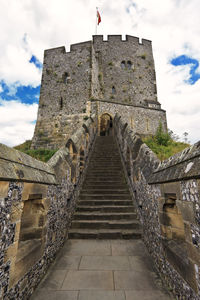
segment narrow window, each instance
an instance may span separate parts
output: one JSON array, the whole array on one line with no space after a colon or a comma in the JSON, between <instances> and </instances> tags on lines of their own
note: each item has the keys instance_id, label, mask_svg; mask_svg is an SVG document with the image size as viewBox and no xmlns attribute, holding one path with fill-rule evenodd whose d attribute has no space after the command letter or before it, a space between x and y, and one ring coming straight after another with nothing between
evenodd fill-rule
<instances>
[{"instance_id":1,"label":"narrow window","mask_svg":"<svg viewBox=\"0 0 200 300\"><path fill-rule=\"evenodd\" d=\"M146 130L149 131L149 119L146 119Z\"/></svg>"},{"instance_id":2,"label":"narrow window","mask_svg":"<svg viewBox=\"0 0 200 300\"><path fill-rule=\"evenodd\" d=\"M84 166L84 151L82 148L80 151L80 173L82 173Z\"/></svg>"},{"instance_id":3,"label":"narrow window","mask_svg":"<svg viewBox=\"0 0 200 300\"><path fill-rule=\"evenodd\" d=\"M60 101L60 110L64 109L63 108L63 98L61 96Z\"/></svg>"},{"instance_id":4,"label":"narrow window","mask_svg":"<svg viewBox=\"0 0 200 300\"><path fill-rule=\"evenodd\" d=\"M127 68L130 69L132 68L132 63L133 62L129 61L127 63Z\"/></svg>"},{"instance_id":5,"label":"narrow window","mask_svg":"<svg viewBox=\"0 0 200 300\"><path fill-rule=\"evenodd\" d=\"M69 75L66 71L63 75L63 83L67 83L68 77L69 79Z\"/></svg>"},{"instance_id":6,"label":"narrow window","mask_svg":"<svg viewBox=\"0 0 200 300\"><path fill-rule=\"evenodd\" d=\"M112 94L116 94L116 90L114 86L112 88Z\"/></svg>"},{"instance_id":7,"label":"narrow window","mask_svg":"<svg viewBox=\"0 0 200 300\"><path fill-rule=\"evenodd\" d=\"M122 61L121 64L121 68L124 69L125 69L126 65L125 66L125 61Z\"/></svg>"}]
</instances>

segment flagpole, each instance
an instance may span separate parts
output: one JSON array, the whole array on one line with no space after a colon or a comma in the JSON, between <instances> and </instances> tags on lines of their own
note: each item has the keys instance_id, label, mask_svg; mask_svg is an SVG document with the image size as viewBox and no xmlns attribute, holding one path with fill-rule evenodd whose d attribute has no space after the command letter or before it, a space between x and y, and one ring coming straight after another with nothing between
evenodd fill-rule
<instances>
[{"instance_id":1,"label":"flagpole","mask_svg":"<svg viewBox=\"0 0 200 300\"><path fill-rule=\"evenodd\" d=\"M98 23L97 15L98 7L96 7L96 22L95 35L97 35L97 21Z\"/></svg>"}]
</instances>

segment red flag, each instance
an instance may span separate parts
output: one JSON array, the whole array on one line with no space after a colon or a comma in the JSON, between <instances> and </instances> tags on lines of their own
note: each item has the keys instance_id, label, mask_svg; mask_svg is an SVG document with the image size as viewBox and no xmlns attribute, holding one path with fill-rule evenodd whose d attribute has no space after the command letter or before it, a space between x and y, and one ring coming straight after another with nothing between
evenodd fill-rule
<instances>
[{"instance_id":1,"label":"red flag","mask_svg":"<svg viewBox=\"0 0 200 300\"><path fill-rule=\"evenodd\" d=\"M97 9L97 20L98 18L97 22L98 26L101 21L101 17L99 11Z\"/></svg>"}]
</instances>

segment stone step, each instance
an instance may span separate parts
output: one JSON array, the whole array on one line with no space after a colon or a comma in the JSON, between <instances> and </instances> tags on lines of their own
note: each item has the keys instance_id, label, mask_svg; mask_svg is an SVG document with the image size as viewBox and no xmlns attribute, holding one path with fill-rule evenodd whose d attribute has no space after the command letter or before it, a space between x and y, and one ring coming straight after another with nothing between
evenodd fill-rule
<instances>
[{"instance_id":1,"label":"stone step","mask_svg":"<svg viewBox=\"0 0 200 300\"><path fill-rule=\"evenodd\" d=\"M89 194L85 194L81 193L79 199L82 200L113 200L111 199L116 200L132 200L131 197L129 193L127 195L113 194L109 195L111 194L106 195L108 194L101 194L103 195L95 194L91 195Z\"/></svg>"},{"instance_id":2,"label":"stone step","mask_svg":"<svg viewBox=\"0 0 200 300\"><path fill-rule=\"evenodd\" d=\"M121 195L123 194L130 195L129 191L126 189L119 189L118 187L111 189L104 189L104 187L101 188L103 189L97 189L97 186L96 189L92 189L92 190L88 188L85 188L81 190L80 195L85 194L101 194L105 195L104 194L108 195L111 194L111 195L113 194L117 194Z\"/></svg>"},{"instance_id":3,"label":"stone step","mask_svg":"<svg viewBox=\"0 0 200 300\"><path fill-rule=\"evenodd\" d=\"M125 177L122 174L120 175L111 176L106 174L103 176L98 176L90 175L86 175L85 181L86 180L102 181L108 182L106 181L112 180L114 182L121 182L125 181Z\"/></svg>"},{"instance_id":4,"label":"stone step","mask_svg":"<svg viewBox=\"0 0 200 300\"><path fill-rule=\"evenodd\" d=\"M122 172L122 170L121 166L118 167L114 166L116 167L112 166L113 167L106 165L108 166L102 167L104 166L89 166L87 170L89 172L96 172L100 173L111 172L111 173L118 172Z\"/></svg>"},{"instance_id":5,"label":"stone step","mask_svg":"<svg viewBox=\"0 0 200 300\"><path fill-rule=\"evenodd\" d=\"M121 176L123 175L124 177L124 173L122 169L122 168L118 170L108 170L110 169L105 170L107 169L103 170L94 169L92 170L87 170L87 176L92 176L90 175L95 176L93 175L98 176L103 176L107 175L116 177L117 176Z\"/></svg>"},{"instance_id":6,"label":"stone step","mask_svg":"<svg viewBox=\"0 0 200 300\"><path fill-rule=\"evenodd\" d=\"M99 162L100 160L104 161L108 161L108 160L112 162L115 162L116 161L121 163L121 159L119 155L115 155L109 156L105 154L107 153L102 153L101 155L99 154L93 154L91 157L91 162L93 161L97 161Z\"/></svg>"},{"instance_id":7,"label":"stone step","mask_svg":"<svg viewBox=\"0 0 200 300\"><path fill-rule=\"evenodd\" d=\"M100 213L92 212L88 212L80 213L82 212L77 213L77 211L74 215L74 219L77 220L124 220L122 219L129 220L135 220L137 217L136 213L108 213L102 212L104 213L98 212Z\"/></svg>"},{"instance_id":8,"label":"stone step","mask_svg":"<svg viewBox=\"0 0 200 300\"><path fill-rule=\"evenodd\" d=\"M129 229L123 230L111 229L101 230L103 229L98 230L92 229L94 230L84 229L78 229L80 230L74 229L70 229L68 233L68 237L71 239L140 239L142 235L142 233L140 229Z\"/></svg>"},{"instance_id":9,"label":"stone step","mask_svg":"<svg viewBox=\"0 0 200 300\"><path fill-rule=\"evenodd\" d=\"M69 238L73 239L128 239L141 238L141 232L139 222L137 218L132 198L129 191L124 174L123 168L117 145L112 137L97 137L93 152L87 170L86 177L81 190L77 204L71 229L69 231Z\"/></svg>"},{"instance_id":10,"label":"stone step","mask_svg":"<svg viewBox=\"0 0 200 300\"><path fill-rule=\"evenodd\" d=\"M96 206L94 205L103 206L124 206L122 205L126 206L130 205L130 207L133 203L132 200L111 200L107 199L103 200L99 199L101 200L79 200L78 203L79 206Z\"/></svg>"},{"instance_id":11,"label":"stone step","mask_svg":"<svg viewBox=\"0 0 200 300\"><path fill-rule=\"evenodd\" d=\"M136 220L119 220L115 221L103 220L105 221L99 220L94 220L86 221L80 220L76 220L72 222L72 227L70 228L75 229L75 228L80 229L135 229L139 228L139 222Z\"/></svg>"},{"instance_id":12,"label":"stone step","mask_svg":"<svg viewBox=\"0 0 200 300\"><path fill-rule=\"evenodd\" d=\"M120 178L124 176L123 172L121 170L115 171L103 171L93 170L95 171L90 171L89 173L90 177L92 176L102 178L106 177L109 178L107 177L117 178L119 177Z\"/></svg>"},{"instance_id":13,"label":"stone step","mask_svg":"<svg viewBox=\"0 0 200 300\"><path fill-rule=\"evenodd\" d=\"M104 163L102 162L116 163L121 164L121 160L120 157L107 157L104 155L100 156L92 156L90 162L91 163L95 162L100 163L100 162Z\"/></svg>"},{"instance_id":14,"label":"stone step","mask_svg":"<svg viewBox=\"0 0 200 300\"><path fill-rule=\"evenodd\" d=\"M107 190L110 191L115 191L116 189L116 183L115 183L108 185L108 183L104 183L104 182L102 183L100 182L92 185L85 182L83 186L83 187L82 191L86 191L93 190L93 191L101 188L101 186L103 191ZM118 189L126 191L129 191L126 185L125 184L123 185L119 185L118 183L117 187Z\"/></svg>"},{"instance_id":15,"label":"stone step","mask_svg":"<svg viewBox=\"0 0 200 300\"><path fill-rule=\"evenodd\" d=\"M113 181L105 180L92 179L85 181L83 185L83 188L86 188L94 186L99 188L102 187L106 187L104 188L108 187L108 188L112 187L121 186L125 187L125 186L127 187L125 180Z\"/></svg>"},{"instance_id":16,"label":"stone step","mask_svg":"<svg viewBox=\"0 0 200 300\"><path fill-rule=\"evenodd\" d=\"M96 158L92 159L92 157L89 163L89 165L93 165L94 164L98 166L100 166L102 164L103 166L109 164L111 166L119 166L121 165L121 161L119 160L113 160L109 158L110 159L98 159Z\"/></svg>"},{"instance_id":17,"label":"stone step","mask_svg":"<svg viewBox=\"0 0 200 300\"><path fill-rule=\"evenodd\" d=\"M119 174L113 174L111 175L106 173L102 174L89 174L91 173L86 174L86 176L85 180L92 179L98 179L102 180L104 179L106 181L111 181L115 182L125 178L123 173L122 172Z\"/></svg>"},{"instance_id":18,"label":"stone step","mask_svg":"<svg viewBox=\"0 0 200 300\"><path fill-rule=\"evenodd\" d=\"M77 205L77 212L103 212L101 213L106 212L113 213L118 212L122 213L127 212L135 212L135 210L133 206L124 206L126 205L120 206L100 206L102 205L89 206Z\"/></svg>"}]
</instances>

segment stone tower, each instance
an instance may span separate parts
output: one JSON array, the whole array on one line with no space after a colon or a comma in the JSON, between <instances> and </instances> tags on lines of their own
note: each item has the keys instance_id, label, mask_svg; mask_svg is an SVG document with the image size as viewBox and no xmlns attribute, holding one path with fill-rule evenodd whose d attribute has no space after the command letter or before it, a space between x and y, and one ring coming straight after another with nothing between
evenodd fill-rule
<instances>
[{"instance_id":1,"label":"stone tower","mask_svg":"<svg viewBox=\"0 0 200 300\"><path fill-rule=\"evenodd\" d=\"M66 52L64 47L56 48L45 50L41 88L37 121L31 148L58 148L64 144L71 135L75 132L82 122L94 114L99 118L99 133L101 130L101 120L106 115L112 119L116 113L119 113L124 120L131 126L133 132L143 135L155 134L160 121L165 131L167 128L166 115L157 99L156 79L153 55L151 41L143 39L140 44L138 37L126 36L126 40L122 40L122 35L109 35L107 40L103 40L103 36L99 35L95 35L91 41L71 45L70 52Z\"/></svg>"}]
</instances>

